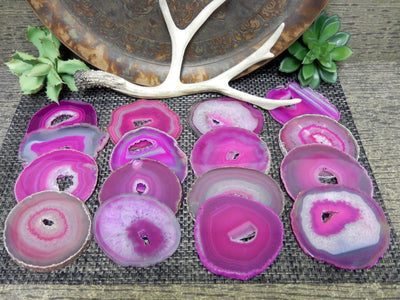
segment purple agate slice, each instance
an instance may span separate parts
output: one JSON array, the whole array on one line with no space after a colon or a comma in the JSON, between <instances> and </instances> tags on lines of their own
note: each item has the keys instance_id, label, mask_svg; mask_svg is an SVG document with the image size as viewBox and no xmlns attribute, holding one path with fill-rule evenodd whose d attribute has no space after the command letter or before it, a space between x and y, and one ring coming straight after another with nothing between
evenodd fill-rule
<instances>
[{"instance_id":1,"label":"purple agate slice","mask_svg":"<svg viewBox=\"0 0 400 300\"><path fill-rule=\"evenodd\" d=\"M219 195L209 199L201 206L196 219L194 233L197 252L203 265L213 273L227 277L245 280L263 272L275 259L281 250L283 242L283 225L277 214L263 204L239 196L229 195Z\"/></svg>"},{"instance_id":2,"label":"purple agate slice","mask_svg":"<svg viewBox=\"0 0 400 300\"><path fill-rule=\"evenodd\" d=\"M292 227L295 235L301 247L305 253L314 258L343 269L359 269L371 267L376 264L378 260L388 249L390 241L390 229L383 210L373 198L355 189L339 185L328 186L311 188L299 194L294 204L291 214Z\"/></svg>"},{"instance_id":3,"label":"purple agate slice","mask_svg":"<svg viewBox=\"0 0 400 300\"><path fill-rule=\"evenodd\" d=\"M311 88L307 87L302 88L297 82L291 82L284 86L279 86L267 93L267 98L279 100L284 99L300 98L302 100L300 103L287 107L280 107L269 111L270 115L279 123L283 124L295 117L306 114L318 114L327 116L335 120L339 120L340 114L337 108L325 97Z\"/></svg>"}]
</instances>

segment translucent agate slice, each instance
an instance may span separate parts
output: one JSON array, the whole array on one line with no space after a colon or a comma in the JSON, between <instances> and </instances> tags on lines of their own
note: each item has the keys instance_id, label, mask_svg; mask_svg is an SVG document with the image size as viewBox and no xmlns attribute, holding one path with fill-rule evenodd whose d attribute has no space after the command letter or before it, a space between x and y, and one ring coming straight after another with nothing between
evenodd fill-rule
<instances>
[{"instance_id":1,"label":"translucent agate slice","mask_svg":"<svg viewBox=\"0 0 400 300\"><path fill-rule=\"evenodd\" d=\"M285 155L291 150L297 146L315 143L329 145L348 154L357 159L359 154L359 148L357 142L351 132L345 127L331 118L320 115L304 115L292 119L286 123L281 129L279 135L280 146L283 153Z\"/></svg>"},{"instance_id":2,"label":"translucent agate slice","mask_svg":"<svg viewBox=\"0 0 400 300\"><path fill-rule=\"evenodd\" d=\"M317 187L307 190L300 194L294 204L291 214L292 227L295 235L301 247L305 253L314 258L343 269L359 269L371 267L376 264L378 260L388 249L390 241L390 229L382 209L373 198L352 188L338 185L334 186Z\"/></svg>"},{"instance_id":3,"label":"translucent agate slice","mask_svg":"<svg viewBox=\"0 0 400 300\"><path fill-rule=\"evenodd\" d=\"M184 152L180 149L176 140L164 132L154 128L147 127L144 127L131 131L125 134L115 146L111 154L110 161L110 168L113 171L134 159L143 158L150 158L162 162L173 170L181 181L183 181L187 174L187 158Z\"/></svg>"},{"instance_id":4,"label":"translucent agate slice","mask_svg":"<svg viewBox=\"0 0 400 300\"><path fill-rule=\"evenodd\" d=\"M81 123L86 123L97 126L97 115L95 109L91 104L77 100L60 100L58 104L53 102L37 111L32 117L27 128L27 133L38 129L49 128L58 128L63 126Z\"/></svg>"},{"instance_id":5,"label":"translucent agate slice","mask_svg":"<svg viewBox=\"0 0 400 300\"><path fill-rule=\"evenodd\" d=\"M297 147L290 151L283 159L281 165L281 178L287 192L292 199L296 199L297 195L302 191L314 187L328 185L331 183L325 183L324 179L328 174L335 178L337 183L355 188L366 193L371 196L373 195L373 185L367 171L360 165L356 159L345 153L330 146L318 144L310 144Z\"/></svg>"},{"instance_id":6,"label":"translucent agate slice","mask_svg":"<svg viewBox=\"0 0 400 300\"><path fill-rule=\"evenodd\" d=\"M279 123L283 124L295 117L306 114L318 114L327 116L335 120L339 120L340 114L337 108L325 97L311 88L307 87L302 88L297 82L291 82L284 86L279 86L269 91L266 98L281 100L279 99L286 99L299 98L303 101L299 103L288 107L282 107L275 109L269 111L270 115Z\"/></svg>"},{"instance_id":7,"label":"translucent agate slice","mask_svg":"<svg viewBox=\"0 0 400 300\"><path fill-rule=\"evenodd\" d=\"M19 158L24 161L24 166L28 165L39 156L56 149L74 149L96 158L98 152L104 148L108 140L108 135L102 132L95 126L87 124L77 124L51 129L41 129L33 131L26 135L20 146L19 153Z\"/></svg>"},{"instance_id":8,"label":"translucent agate slice","mask_svg":"<svg viewBox=\"0 0 400 300\"><path fill-rule=\"evenodd\" d=\"M225 167L211 170L201 175L193 184L188 194L187 201L190 213L195 218L201 205L208 199L218 195L234 195L259 202L267 206L279 215L282 211L284 206L284 196L278 184L268 175L259 171L251 169L234 167Z\"/></svg>"},{"instance_id":9,"label":"translucent agate slice","mask_svg":"<svg viewBox=\"0 0 400 300\"><path fill-rule=\"evenodd\" d=\"M205 267L213 273L227 277L245 280L263 272L275 259L282 248L283 238L283 225L277 214L261 203L237 196L231 195L220 195L209 199L202 205L197 215L194 232L196 248L201 261Z\"/></svg>"},{"instance_id":10,"label":"translucent agate slice","mask_svg":"<svg viewBox=\"0 0 400 300\"><path fill-rule=\"evenodd\" d=\"M134 160L115 170L106 180L103 185L100 192L99 199L100 203L103 203L109 199L117 195L129 193L136 193L140 195L145 195L150 196L165 204L175 213L178 211L182 195L182 190L180 181L173 171L164 164L154 160L142 158Z\"/></svg>"},{"instance_id":11,"label":"translucent agate slice","mask_svg":"<svg viewBox=\"0 0 400 300\"><path fill-rule=\"evenodd\" d=\"M179 118L176 113L169 109L167 105L159 101L153 100L146 100L142 99L130 104L119 107L112 113L110 125L107 128L109 134L113 142L116 143L121 139L124 134L132 130L145 126L156 128L167 133L177 140L181 132L181 127Z\"/></svg>"},{"instance_id":12,"label":"translucent agate slice","mask_svg":"<svg viewBox=\"0 0 400 300\"><path fill-rule=\"evenodd\" d=\"M263 172L268 172L270 160L270 155L266 144L254 133L245 129L236 127L220 127L212 130L201 136L194 145L190 158L192 167L196 176L198 176L212 169L229 166L243 167L257 170Z\"/></svg>"},{"instance_id":13,"label":"translucent agate slice","mask_svg":"<svg viewBox=\"0 0 400 300\"><path fill-rule=\"evenodd\" d=\"M94 190L97 182L98 168L96 163L93 158L79 151L67 149L62 149L49 152L37 158L21 172L16 182L14 190L16 199L18 202L30 195L44 190L63 191L70 193L74 195L83 201L87 200Z\"/></svg>"},{"instance_id":14,"label":"translucent agate slice","mask_svg":"<svg viewBox=\"0 0 400 300\"><path fill-rule=\"evenodd\" d=\"M77 198L65 192L47 191L33 194L17 204L10 212L5 222L4 237L4 244L7 251L14 261L23 267L37 271L50 271L59 269L71 262L85 250L91 238L91 215L84 203Z\"/></svg>"},{"instance_id":15,"label":"translucent agate slice","mask_svg":"<svg viewBox=\"0 0 400 300\"><path fill-rule=\"evenodd\" d=\"M123 194L110 199L101 205L95 214L93 222L93 234L99 246L108 257L117 264L124 266L145 267L157 264L165 260L173 254L179 246L181 234L179 224L173 212L167 206L156 200L148 196L133 194Z\"/></svg>"},{"instance_id":16,"label":"translucent agate slice","mask_svg":"<svg viewBox=\"0 0 400 300\"><path fill-rule=\"evenodd\" d=\"M189 123L194 132L199 136L217 127L240 127L252 131L257 134L261 132L263 126L264 120L262 113L257 109L247 103L230 98L224 97L225 98L211 99L200 102L190 108Z\"/></svg>"}]
</instances>

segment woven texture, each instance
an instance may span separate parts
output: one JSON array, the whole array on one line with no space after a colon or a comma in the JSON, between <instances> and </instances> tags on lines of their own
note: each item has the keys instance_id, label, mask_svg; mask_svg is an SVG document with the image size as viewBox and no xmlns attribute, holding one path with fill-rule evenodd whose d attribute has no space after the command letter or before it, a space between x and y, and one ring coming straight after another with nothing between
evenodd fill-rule
<instances>
[{"instance_id":1,"label":"woven texture","mask_svg":"<svg viewBox=\"0 0 400 300\"><path fill-rule=\"evenodd\" d=\"M291 230L289 214L292 207L292 201L287 195L285 209L281 217L284 224L285 235L283 248L274 263L264 272L245 282L234 280L213 274L203 267L196 253L193 235L194 222L189 215L185 200L189 189L195 179L190 165L188 176L183 185L183 204L177 216L181 226L182 238L178 250L167 260L153 267L145 268L120 267L105 256L93 240L89 247L79 258L63 269L49 273L38 273L23 269L12 261L3 246L3 237L1 237L0 262L0 283L5 284L39 283L54 284L80 284L169 283L289 283L351 283L380 282L391 283L400 281L400 260L398 239L392 231L390 248L376 266L369 269L352 271L339 269L327 264L312 259L301 250ZM17 159L19 145L25 134L26 127L32 114L50 102L43 93L32 96L23 96L15 114L1 150L0 174L1 197L0 228L3 232L4 222L8 213L16 203L13 190L15 182L22 169L21 162ZM118 107L133 102L133 98L106 89L93 89L76 93L66 93L61 96L65 99L78 99L93 104L98 114L99 127L104 131L109 122L112 111ZM235 88L263 97L269 89L296 80L294 75L284 75L277 71L277 63L274 62L232 83ZM374 197L385 210L382 198L375 181L340 84L332 85L321 85L319 92L326 96L341 112L340 122L354 134L360 146L360 163L366 168L374 182ZM178 142L183 151L189 156L197 138L187 124L188 110L195 102L219 95L209 93L164 100L167 105L180 116L183 130ZM283 157L278 146L278 131L282 126L271 118L268 112L264 112L265 121L264 128L260 135L269 147L272 158L270 175L282 186L279 176L279 166ZM108 161L113 145L111 140L98 157L99 177L96 190L86 203L93 215L98 205L97 200L99 189L110 173Z\"/></svg>"}]
</instances>

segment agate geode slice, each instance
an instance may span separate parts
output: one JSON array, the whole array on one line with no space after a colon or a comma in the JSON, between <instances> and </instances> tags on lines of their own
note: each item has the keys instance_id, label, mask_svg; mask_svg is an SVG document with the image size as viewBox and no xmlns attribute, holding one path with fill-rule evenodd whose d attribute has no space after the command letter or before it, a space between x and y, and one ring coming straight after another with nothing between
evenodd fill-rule
<instances>
[{"instance_id":1,"label":"agate geode slice","mask_svg":"<svg viewBox=\"0 0 400 300\"><path fill-rule=\"evenodd\" d=\"M182 190L180 181L173 171L164 164L154 160L148 159L136 159L115 170L106 180L103 185L100 192L99 199L100 203L103 203L109 199L120 194L133 193L150 196L165 204L175 213L178 211L182 194Z\"/></svg>"},{"instance_id":2,"label":"agate geode slice","mask_svg":"<svg viewBox=\"0 0 400 300\"><path fill-rule=\"evenodd\" d=\"M62 149L49 152L37 158L21 172L16 182L14 190L16 199L18 202L22 200L26 197L37 192L48 190L59 191L64 191L74 195L83 201L85 201L89 198L96 186L98 171L97 165L93 158L79 151L67 149Z\"/></svg>"},{"instance_id":3,"label":"agate geode slice","mask_svg":"<svg viewBox=\"0 0 400 300\"><path fill-rule=\"evenodd\" d=\"M246 129L235 127L220 127L212 130L201 136L194 145L190 158L192 167L196 176L198 176L212 169L229 166L243 167L257 170L263 172L268 172L270 160L270 155L266 143L259 138L256 134Z\"/></svg>"},{"instance_id":4,"label":"agate geode slice","mask_svg":"<svg viewBox=\"0 0 400 300\"><path fill-rule=\"evenodd\" d=\"M177 114L168 108L166 104L156 100L146 100L142 99L130 104L125 105L118 108L112 113L110 125L107 128L109 134L113 142L116 143L121 139L124 134L132 130L145 126L156 128L167 133L177 140L181 132L181 127L179 118Z\"/></svg>"},{"instance_id":5,"label":"agate geode slice","mask_svg":"<svg viewBox=\"0 0 400 300\"><path fill-rule=\"evenodd\" d=\"M371 267L376 264L378 260L387 251L390 241L390 229L382 209L373 198L352 188L337 185L313 188L300 193L294 204L291 214L292 227L295 235L301 247L305 253L314 258L344 269L359 269Z\"/></svg>"},{"instance_id":6,"label":"agate geode slice","mask_svg":"<svg viewBox=\"0 0 400 300\"><path fill-rule=\"evenodd\" d=\"M196 219L194 233L197 252L204 266L213 273L227 277L245 280L263 272L275 259L280 251L283 241L283 225L277 214L263 204L239 196L229 195L220 195L209 199L201 206Z\"/></svg>"},{"instance_id":7,"label":"agate geode slice","mask_svg":"<svg viewBox=\"0 0 400 300\"><path fill-rule=\"evenodd\" d=\"M101 205L95 214L93 222L93 234L99 246L108 257L117 264L124 266L145 267L157 264L165 260L173 254L179 246L180 240L180 227L174 213L164 204L148 196L133 194L123 194L110 199Z\"/></svg>"},{"instance_id":8,"label":"agate geode slice","mask_svg":"<svg viewBox=\"0 0 400 300\"><path fill-rule=\"evenodd\" d=\"M15 206L10 212L5 222L4 235L4 244L7 251L14 261L23 267L37 271L50 271L58 269L66 265L72 261L86 249L91 237L91 218L90 213L83 202L77 198L65 192L47 191L34 194L26 198Z\"/></svg>"},{"instance_id":9,"label":"agate geode slice","mask_svg":"<svg viewBox=\"0 0 400 300\"><path fill-rule=\"evenodd\" d=\"M267 206L279 215L282 211L284 206L284 196L278 184L268 175L259 171L251 169L235 167L224 167L211 170L201 175L193 184L188 194L187 201L190 213L195 218L201 205L208 199L218 195L234 195L259 202Z\"/></svg>"},{"instance_id":10,"label":"agate geode slice","mask_svg":"<svg viewBox=\"0 0 400 300\"><path fill-rule=\"evenodd\" d=\"M292 199L296 199L297 195L302 191L313 187L331 184L340 184L352 187L364 192L371 196L373 195L373 186L372 181L364 167L362 167L356 159L345 153L330 146L318 144L307 145L296 147L287 154L282 161L280 171L282 180L287 192Z\"/></svg>"},{"instance_id":11,"label":"agate geode slice","mask_svg":"<svg viewBox=\"0 0 400 300\"><path fill-rule=\"evenodd\" d=\"M230 98L224 97L225 98L211 99L200 102L192 106L190 110L189 123L194 132L199 136L217 127L240 127L252 131L257 134L262 130L264 119L262 113L257 109L247 103Z\"/></svg>"}]
</instances>

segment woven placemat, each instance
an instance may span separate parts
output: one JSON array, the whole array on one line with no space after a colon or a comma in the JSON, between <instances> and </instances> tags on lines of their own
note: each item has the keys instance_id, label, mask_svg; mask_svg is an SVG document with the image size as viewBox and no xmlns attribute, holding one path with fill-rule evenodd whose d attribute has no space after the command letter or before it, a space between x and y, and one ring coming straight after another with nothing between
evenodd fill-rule
<instances>
[{"instance_id":1,"label":"woven placemat","mask_svg":"<svg viewBox=\"0 0 400 300\"><path fill-rule=\"evenodd\" d=\"M188 191L195 179L190 165L188 176L183 185L183 204L177 216L181 226L182 238L178 250L167 260L155 266L146 268L120 267L105 256L93 240L88 249L75 261L61 270L48 273L38 273L21 268L12 261L4 248L2 236L0 254L0 283L5 284L39 283L46 284L105 284L150 283L162 284L171 283L324 283L356 283L377 282L388 283L399 282L400 272L399 242L392 229L390 248L377 265L369 269L352 271L339 269L327 264L312 259L301 251L291 230L289 214L292 207L292 201L287 195L285 209L281 217L284 224L285 235L283 248L274 263L263 273L243 282L215 275L203 267L196 253L193 235L194 222L189 215L185 200ZM0 228L3 232L4 222L8 213L16 203L13 190L15 182L22 169L21 163L17 157L19 145L25 134L26 127L32 114L50 102L43 93L32 96L23 96L17 109L1 150L0 175L1 195ZM107 89L94 89L75 93L64 93L62 99L78 99L92 104L96 108L100 129L105 130L113 110L120 106L133 102L135 99ZM232 83L235 88L260 96L265 96L266 92L275 87L295 80L295 75L285 75L279 72L275 61ZM321 85L318 91L329 99L341 112L340 122L354 134L360 146L360 163L366 168L374 182L374 197L386 212L383 201L370 167L342 89L340 83L334 85ZM189 156L197 138L187 124L189 106L200 100L219 96L212 93L187 96L165 100L166 104L180 116L183 130L178 142L183 151ZM265 123L260 136L269 147L272 158L270 175L282 186L279 176L279 166L283 157L278 146L278 132L281 126L264 111ZM113 145L111 140L106 147L98 156L99 176L97 188L91 197L86 203L93 215L98 205L97 197L99 189L109 174L108 161Z\"/></svg>"}]
</instances>

